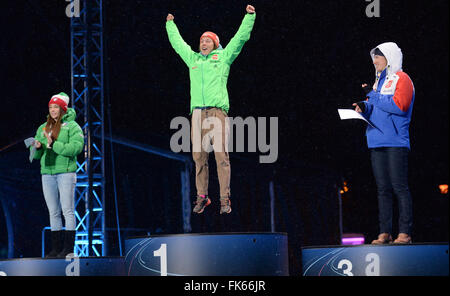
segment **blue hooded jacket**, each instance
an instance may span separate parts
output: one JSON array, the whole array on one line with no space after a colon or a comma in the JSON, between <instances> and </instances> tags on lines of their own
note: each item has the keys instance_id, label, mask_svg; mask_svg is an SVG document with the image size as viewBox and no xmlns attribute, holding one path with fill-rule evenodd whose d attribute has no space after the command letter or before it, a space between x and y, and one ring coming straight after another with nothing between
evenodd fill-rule
<instances>
[{"instance_id":1,"label":"blue hooded jacket","mask_svg":"<svg viewBox=\"0 0 450 296\"><path fill-rule=\"evenodd\" d=\"M368 148L389 147L406 147L410 149L409 127L415 98L414 86L408 75L402 71L402 53L399 47L392 42L382 44L371 50L370 54L374 59L374 52L377 47L381 51L387 60L387 67L380 73L376 73L377 77L372 91L367 95L368 99L364 102L366 107L362 115L376 127L367 126L366 133Z\"/></svg>"}]
</instances>

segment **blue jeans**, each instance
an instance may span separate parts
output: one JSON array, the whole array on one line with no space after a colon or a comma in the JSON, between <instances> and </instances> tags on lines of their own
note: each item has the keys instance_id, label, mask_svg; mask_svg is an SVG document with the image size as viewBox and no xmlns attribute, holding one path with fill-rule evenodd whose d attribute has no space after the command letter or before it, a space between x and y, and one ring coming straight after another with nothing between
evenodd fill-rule
<instances>
[{"instance_id":1,"label":"blue jeans","mask_svg":"<svg viewBox=\"0 0 450 296\"><path fill-rule=\"evenodd\" d=\"M399 209L399 233L405 233L411 236L412 226L412 200L408 184L408 148L402 147L384 147L380 148L375 148L371 149L371 159L372 167L377 187L380 233L392 233L393 192L396 195Z\"/></svg>"},{"instance_id":2,"label":"blue jeans","mask_svg":"<svg viewBox=\"0 0 450 296\"><path fill-rule=\"evenodd\" d=\"M51 231L58 231L62 229L61 209L64 216L66 230L75 230L76 226L74 211L74 201L75 187L77 178L76 173L60 173L62 174L48 175L42 175L42 182L43 192L49 213Z\"/></svg>"}]
</instances>

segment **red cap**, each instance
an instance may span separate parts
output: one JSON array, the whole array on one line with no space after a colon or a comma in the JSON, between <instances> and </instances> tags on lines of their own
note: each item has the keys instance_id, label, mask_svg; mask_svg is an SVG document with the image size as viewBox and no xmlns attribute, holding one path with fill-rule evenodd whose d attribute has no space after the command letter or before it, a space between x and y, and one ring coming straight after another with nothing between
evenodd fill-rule
<instances>
[{"instance_id":1,"label":"red cap","mask_svg":"<svg viewBox=\"0 0 450 296\"><path fill-rule=\"evenodd\" d=\"M207 37L213 40L215 47L215 49L219 47L219 42L220 44L219 38L215 33L208 31L206 32L204 32L200 38L200 40L205 37Z\"/></svg>"},{"instance_id":2,"label":"red cap","mask_svg":"<svg viewBox=\"0 0 450 296\"><path fill-rule=\"evenodd\" d=\"M60 106L64 111L65 112L67 112L69 97L63 93L60 93L60 94L52 96L48 104L49 106L52 104L56 104Z\"/></svg>"}]
</instances>

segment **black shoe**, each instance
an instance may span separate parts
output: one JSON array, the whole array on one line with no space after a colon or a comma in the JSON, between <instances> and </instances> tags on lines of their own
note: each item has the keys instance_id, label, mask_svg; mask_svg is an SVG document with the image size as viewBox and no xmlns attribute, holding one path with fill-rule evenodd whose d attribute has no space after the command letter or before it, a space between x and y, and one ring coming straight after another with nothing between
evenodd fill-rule
<instances>
[{"instance_id":1,"label":"black shoe","mask_svg":"<svg viewBox=\"0 0 450 296\"><path fill-rule=\"evenodd\" d=\"M64 231L64 243L63 248L59 254L58 252L57 258L66 258L67 255L73 253L74 253L74 249L75 237L76 232L77 231L73 230L66 231L68 230Z\"/></svg>"},{"instance_id":2,"label":"black shoe","mask_svg":"<svg viewBox=\"0 0 450 296\"><path fill-rule=\"evenodd\" d=\"M221 197L220 200L221 207L220 210L220 214L228 214L230 213L232 209L231 208L231 202L229 198L230 197Z\"/></svg>"},{"instance_id":3,"label":"black shoe","mask_svg":"<svg viewBox=\"0 0 450 296\"><path fill-rule=\"evenodd\" d=\"M51 245L52 249L51 250L45 257L46 258L56 258L59 253L61 252L63 247L64 231L60 230L61 231L51 231Z\"/></svg>"},{"instance_id":4,"label":"black shoe","mask_svg":"<svg viewBox=\"0 0 450 296\"><path fill-rule=\"evenodd\" d=\"M211 204L211 201L208 196L203 197L197 196L197 199L195 203L196 205L192 211L198 214L202 213L206 207L207 206Z\"/></svg>"}]
</instances>

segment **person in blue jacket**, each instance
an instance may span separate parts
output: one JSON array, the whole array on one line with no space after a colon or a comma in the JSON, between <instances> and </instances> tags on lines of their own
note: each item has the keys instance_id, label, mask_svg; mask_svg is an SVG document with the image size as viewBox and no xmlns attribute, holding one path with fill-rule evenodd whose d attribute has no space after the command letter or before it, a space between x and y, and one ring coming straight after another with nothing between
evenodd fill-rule
<instances>
[{"instance_id":1,"label":"person in blue jacket","mask_svg":"<svg viewBox=\"0 0 450 296\"><path fill-rule=\"evenodd\" d=\"M362 85L367 94L367 100L360 102L354 103L355 111L360 112L374 127L368 125L366 132L367 143L370 150L372 167L377 187L377 192L379 211L379 221L380 233L377 239L373 240L371 244L384 244L392 242L392 227L393 193L397 196L399 211L399 231L398 236L394 243L411 243L412 221L412 200L408 183L408 156L410 149L409 129L415 96L415 92L413 83L409 76L402 70L403 55L401 49L393 42L387 42L379 45L370 52L376 72L376 78L373 87Z\"/></svg>"}]
</instances>

